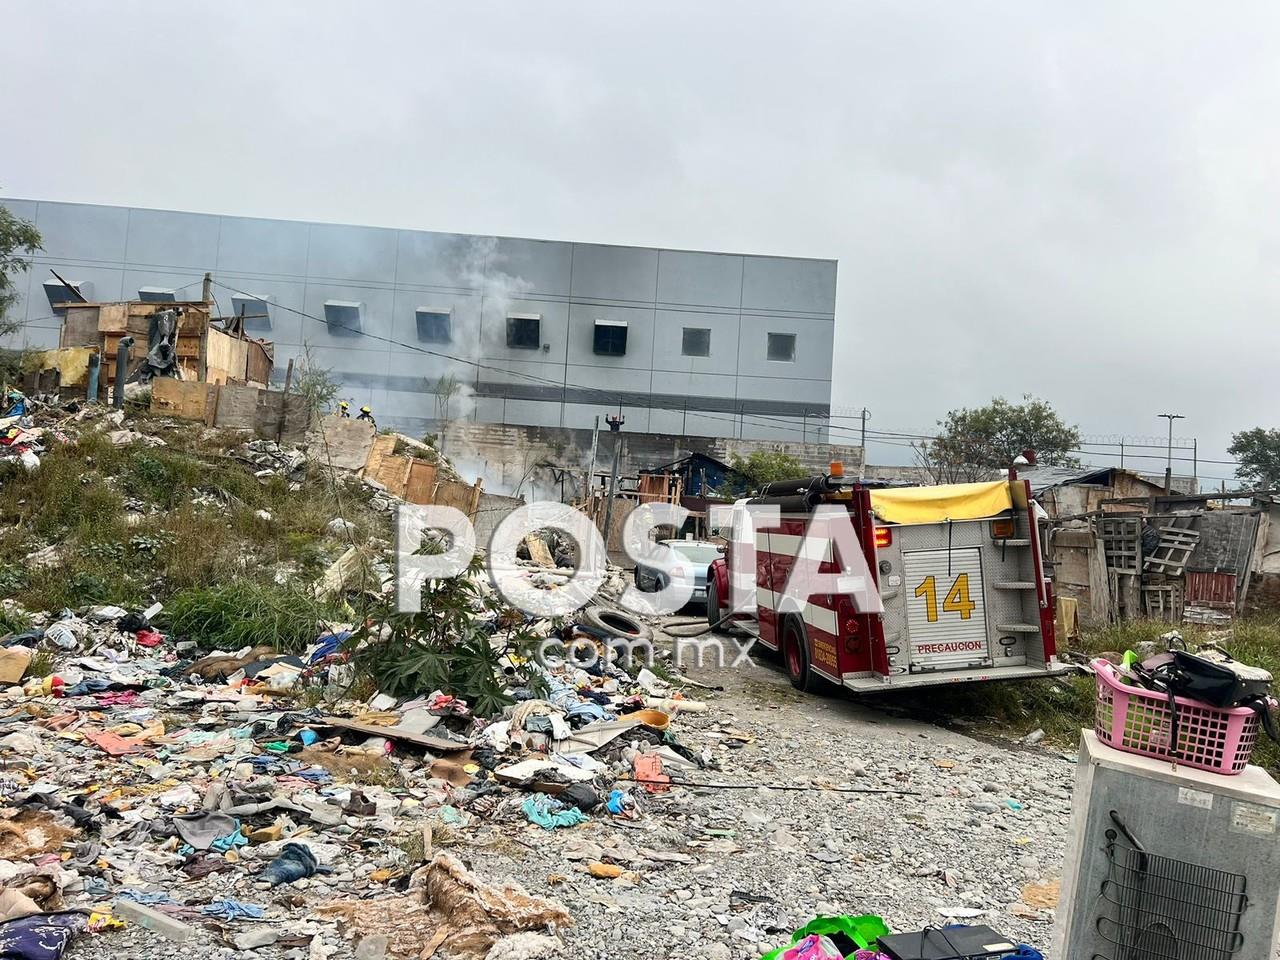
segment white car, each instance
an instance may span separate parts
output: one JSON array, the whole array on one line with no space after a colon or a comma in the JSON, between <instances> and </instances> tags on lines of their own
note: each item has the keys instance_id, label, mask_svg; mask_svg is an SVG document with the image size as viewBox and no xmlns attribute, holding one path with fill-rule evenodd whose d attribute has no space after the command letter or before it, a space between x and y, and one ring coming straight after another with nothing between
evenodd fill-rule
<instances>
[{"instance_id":1,"label":"white car","mask_svg":"<svg viewBox=\"0 0 1280 960\"><path fill-rule=\"evenodd\" d=\"M635 571L635 585L641 592L655 592L664 588L673 580L689 583L692 590L690 601L705 601L709 569L713 561L721 555L719 545L705 541L670 539L657 542L671 549L678 556L674 564L665 570L652 566L638 564Z\"/></svg>"}]
</instances>

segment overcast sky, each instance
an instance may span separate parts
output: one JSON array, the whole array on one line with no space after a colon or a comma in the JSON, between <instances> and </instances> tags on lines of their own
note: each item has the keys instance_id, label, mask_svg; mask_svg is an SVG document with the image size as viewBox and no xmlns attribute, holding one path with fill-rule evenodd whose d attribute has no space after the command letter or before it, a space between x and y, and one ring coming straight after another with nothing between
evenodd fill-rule
<instances>
[{"instance_id":1,"label":"overcast sky","mask_svg":"<svg viewBox=\"0 0 1280 960\"><path fill-rule=\"evenodd\" d=\"M1202 457L1224 459L1230 431L1280 422L1280 183L1280 8L1273 3L1087 2L831 2L566 3L70 2L0 0L4 55L0 59L0 192L13 196L545 238L834 258L839 260L833 412L847 415L866 405L878 430L926 431L950 408L1035 392L1088 434L1164 435L1158 412L1185 413L1178 433L1199 438ZM909 462L906 449L871 445L872 462ZM1201 478L1230 477L1231 466L1206 465Z\"/></svg>"}]
</instances>

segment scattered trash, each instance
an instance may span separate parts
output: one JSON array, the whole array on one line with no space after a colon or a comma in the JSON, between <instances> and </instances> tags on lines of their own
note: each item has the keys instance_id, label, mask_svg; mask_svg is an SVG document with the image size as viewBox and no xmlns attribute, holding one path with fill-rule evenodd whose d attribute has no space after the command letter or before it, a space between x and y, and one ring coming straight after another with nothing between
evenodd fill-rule
<instances>
[{"instance_id":1,"label":"scattered trash","mask_svg":"<svg viewBox=\"0 0 1280 960\"><path fill-rule=\"evenodd\" d=\"M314 875L318 866L316 857L308 846L292 842L286 844L281 852L257 877L258 882L272 887L296 881Z\"/></svg>"},{"instance_id":2,"label":"scattered trash","mask_svg":"<svg viewBox=\"0 0 1280 960\"><path fill-rule=\"evenodd\" d=\"M525 798L521 808L529 821L549 830L558 828L575 826L589 819L577 807L568 805L551 796L544 794L536 794Z\"/></svg>"}]
</instances>

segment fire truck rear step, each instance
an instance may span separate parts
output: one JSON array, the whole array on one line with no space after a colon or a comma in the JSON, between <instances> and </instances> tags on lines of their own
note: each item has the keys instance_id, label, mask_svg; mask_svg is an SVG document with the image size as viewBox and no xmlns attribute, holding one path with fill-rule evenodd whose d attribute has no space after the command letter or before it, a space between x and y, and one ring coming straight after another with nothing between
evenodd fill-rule
<instances>
[{"instance_id":1,"label":"fire truck rear step","mask_svg":"<svg viewBox=\"0 0 1280 960\"><path fill-rule=\"evenodd\" d=\"M891 683L878 676L856 675L845 675L842 681L843 687L857 693L882 693L908 687L925 686L993 680L1011 680L1055 677L1080 672L1075 665L1055 662L1048 666L1037 665L1002 667L993 666L893 676Z\"/></svg>"},{"instance_id":2,"label":"fire truck rear step","mask_svg":"<svg viewBox=\"0 0 1280 960\"><path fill-rule=\"evenodd\" d=\"M1004 633L1023 633L1038 634L1041 629L1039 625L1026 623L1013 623L1011 624L997 624L997 630Z\"/></svg>"},{"instance_id":3,"label":"fire truck rear step","mask_svg":"<svg viewBox=\"0 0 1280 960\"><path fill-rule=\"evenodd\" d=\"M994 541L997 546L1020 547L1027 547L1031 546L1031 540L1026 538L1009 538Z\"/></svg>"},{"instance_id":4,"label":"fire truck rear step","mask_svg":"<svg viewBox=\"0 0 1280 960\"><path fill-rule=\"evenodd\" d=\"M1013 582L998 582L993 584L995 589L1004 590L1036 590L1036 583L1032 581L1015 581Z\"/></svg>"}]
</instances>

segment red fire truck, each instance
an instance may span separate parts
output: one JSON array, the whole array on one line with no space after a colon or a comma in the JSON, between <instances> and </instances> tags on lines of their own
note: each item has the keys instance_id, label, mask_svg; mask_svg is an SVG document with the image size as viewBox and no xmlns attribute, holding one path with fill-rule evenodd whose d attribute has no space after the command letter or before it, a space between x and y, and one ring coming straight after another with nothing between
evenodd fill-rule
<instances>
[{"instance_id":1,"label":"red fire truck","mask_svg":"<svg viewBox=\"0 0 1280 960\"><path fill-rule=\"evenodd\" d=\"M1008 480L932 487L895 487L844 478L838 463L827 475L766 485L759 496L734 504L735 538L708 571L708 620L723 625L730 616L730 570L754 571L754 584L740 584L739 599L755 594L729 623L756 636L765 647L779 651L793 685L805 691L822 679L862 694L936 684L1054 676L1073 669L1056 661L1053 590L1043 571L1037 518L1028 483L1011 474ZM802 605L783 595L808 528L822 503L846 509L884 612L861 612L852 592L809 595ZM829 540L817 572L846 573L851 566ZM756 508L777 507L777 521L760 523ZM743 535L742 522L754 523L754 533ZM741 566L734 564L734 551L742 551Z\"/></svg>"}]
</instances>

